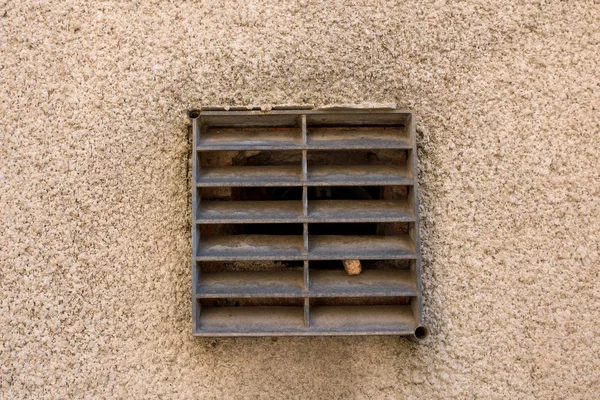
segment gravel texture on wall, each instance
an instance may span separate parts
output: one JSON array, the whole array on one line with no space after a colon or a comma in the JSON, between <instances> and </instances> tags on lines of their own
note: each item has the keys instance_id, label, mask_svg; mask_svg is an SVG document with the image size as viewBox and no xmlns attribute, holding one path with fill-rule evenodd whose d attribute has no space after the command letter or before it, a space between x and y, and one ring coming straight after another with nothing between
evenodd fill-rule
<instances>
[{"instance_id":1,"label":"gravel texture on wall","mask_svg":"<svg viewBox=\"0 0 600 400\"><path fill-rule=\"evenodd\" d=\"M243 1L4 1L0 10L0 398L340 398L359 399L400 398L597 398L600 390L600 5L597 1ZM188 178L189 135L185 109L202 105L330 104L365 102L395 103L418 113L425 313L432 337L423 345L395 337L194 339L191 335L190 209Z\"/></svg>"}]
</instances>

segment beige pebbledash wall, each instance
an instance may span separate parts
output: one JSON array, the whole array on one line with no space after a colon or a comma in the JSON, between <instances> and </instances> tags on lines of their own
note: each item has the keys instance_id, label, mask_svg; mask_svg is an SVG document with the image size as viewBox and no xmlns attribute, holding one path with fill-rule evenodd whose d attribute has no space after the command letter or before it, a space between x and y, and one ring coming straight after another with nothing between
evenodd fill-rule
<instances>
[{"instance_id":1,"label":"beige pebbledash wall","mask_svg":"<svg viewBox=\"0 0 600 400\"><path fill-rule=\"evenodd\" d=\"M0 2L0 398L250 398L299 399L598 398L600 387L600 3L592 1L244 1L35 1ZM364 101L394 103L417 112L422 208L425 314L432 335L428 343L418 345L396 337L224 339L204 340L191 338L189 191L186 172L189 147L185 109L205 104L359 103Z\"/></svg>"}]
</instances>

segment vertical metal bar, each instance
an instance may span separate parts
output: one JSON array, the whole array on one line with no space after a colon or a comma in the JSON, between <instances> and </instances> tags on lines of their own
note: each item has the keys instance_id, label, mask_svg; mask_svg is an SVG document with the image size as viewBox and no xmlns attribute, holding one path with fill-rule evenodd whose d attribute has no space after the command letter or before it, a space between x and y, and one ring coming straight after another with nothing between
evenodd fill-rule
<instances>
[{"instance_id":1,"label":"vertical metal bar","mask_svg":"<svg viewBox=\"0 0 600 400\"><path fill-rule=\"evenodd\" d=\"M199 299L193 298L193 304L195 305L192 310L193 310L193 322L194 332L199 332L201 327L200 320L201 309L202 307Z\"/></svg>"},{"instance_id":2,"label":"vertical metal bar","mask_svg":"<svg viewBox=\"0 0 600 400\"><path fill-rule=\"evenodd\" d=\"M307 143L307 120L306 115L302 115L301 121L302 125L302 141L303 145L306 145Z\"/></svg>"},{"instance_id":3,"label":"vertical metal bar","mask_svg":"<svg viewBox=\"0 0 600 400\"><path fill-rule=\"evenodd\" d=\"M304 260L304 270L303 268L304 276L304 290L309 290L309 262L308 260Z\"/></svg>"},{"instance_id":4,"label":"vertical metal bar","mask_svg":"<svg viewBox=\"0 0 600 400\"><path fill-rule=\"evenodd\" d=\"M193 327L194 332L199 331L199 320L200 306L196 297L196 293L199 281L199 271L196 259L199 241L199 228L196 222L196 217L199 203L197 187L196 186L199 167L199 163L197 147L197 143L200 133L200 115L199 111L189 110L188 115L192 123L192 168L191 181L192 211L191 215L192 223L192 231L191 235L192 247L192 305Z\"/></svg>"},{"instance_id":5,"label":"vertical metal bar","mask_svg":"<svg viewBox=\"0 0 600 400\"><path fill-rule=\"evenodd\" d=\"M302 199L303 207L303 216L308 217L308 189L305 184L303 187ZM308 177L307 170L307 150L302 150L302 179L305 183ZM307 145L307 120L306 115L302 115L301 119L302 133L302 141L303 145ZM304 289L309 291L309 260L304 260ZM308 223L304 223L303 229L304 251L307 255L309 249L308 246ZM309 324L308 307L308 298L305 298L305 325L307 328Z\"/></svg>"},{"instance_id":6,"label":"vertical metal bar","mask_svg":"<svg viewBox=\"0 0 600 400\"><path fill-rule=\"evenodd\" d=\"M303 186L302 202L303 204L303 216L306 217L308 216L308 205L307 186Z\"/></svg>"},{"instance_id":7,"label":"vertical metal bar","mask_svg":"<svg viewBox=\"0 0 600 400\"><path fill-rule=\"evenodd\" d=\"M307 152L306 150L302 150L302 180L305 181L307 180Z\"/></svg>"},{"instance_id":8,"label":"vertical metal bar","mask_svg":"<svg viewBox=\"0 0 600 400\"><path fill-rule=\"evenodd\" d=\"M302 179L305 183L308 179L307 166L307 151L303 149L302 154ZM303 187L303 199L302 197L303 205L303 215L305 218L308 214L308 204L307 191L307 187L305 184ZM306 115L302 115L301 122L302 120L302 141L303 145L307 145L307 132Z\"/></svg>"},{"instance_id":9,"label":"vertical metal bar","mask_svg":"<svg viewBox=\"0 0 600 400\"><path fill-rule=\"evenodd\" d=\"M307 155L307 150L302 150L302 178L305 183L308 178ZM304 325L307 329L310 325L310 317L309 298L304 298ZM307 218L308 212L308 189L305 184L303 187L303 195L302 199L303 203L303 216ZM309 290L309 260L304 260L304 286L305 290ZM302 115L302 141L303 145L307 145L307 120L306 115ZM305 253L308 253L308 223L304 223L303 235L304 239L304 249Z\"/></svg>"},{"instance_id":10,"label":"vertical metal bar","mask_svg":"<svg viewBox=\"0 0 600 400\"><path fill-rule=\"evenodd\" d=\"M309 298L304 298L304 325L306 328L310 327L310 307Z\"/></svg>"},{"instance_id":11,"label":"vertical metal bar","mask_svg":"<svg viewBox=\"0 0 600 400\"><path fill-rule=\"evenodd\" d=\"M416 283L418 296L411 298L411 304L416 323L421 326L423 322L422 314L421 257L420 251L419 214L418 181L418 170L416 138L416 117L414 113L410 113L410 118L409 125L412 148L409 152L407 160L408 167L412 169L413 179L413 184L408 190L409 204L412 203L415 217L415 222L409 224L409 234L412 239L417 250L415 260L411 262L411 270Z\"/></svg>"},{"instance_id":12,"label":"vertical metal bar","mask_svg":"<svg viewBox=\"0 0 600 400\"><path fill-rule=\"evenodd\" d=\"M303 230L304 248L304 253L307 254L309 250L308 243L308 223L304 223L303 226Z\"/></svg>"},{"instance_id":13,"label":"vertical metal bar","mask_svg":"<svg viewBox=\"0 0 600 400\"><path fill-rule=\"evenodd\" d=\"M307 151L303 149L302 154L302 179L305 183L307 180ZM303 187L303 199L302 197L303 205L303 215L305 218L308 214L308 204L307 191L307 187L305 184ZM306 145L307 141L306 115L302 115L302 137L303 145Z\"/></svg>"}]
</instances>

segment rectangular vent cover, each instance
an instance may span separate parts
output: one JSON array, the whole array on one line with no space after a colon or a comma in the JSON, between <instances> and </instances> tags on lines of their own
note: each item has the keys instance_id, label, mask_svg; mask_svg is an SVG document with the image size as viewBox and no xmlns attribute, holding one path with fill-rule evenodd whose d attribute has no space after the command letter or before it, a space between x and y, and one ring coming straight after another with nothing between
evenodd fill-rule
<instances>
[{"instance_id":1,"label":"rectangular vent cover","mask_svg":"<svg viewBox=\"0 0 600 400\"><path fill-rule=\"evenodd\" d=\"M341 111L304 110L252 111L190 111L193 139L192 168L193 334L199 336L338 335L408 335L421 340L429 334L422 324L415 129L415 119L410 111L357 109ZM344 268L351 264L362 269L358 275L349 275Z\"/></svg>"}]
</instances>

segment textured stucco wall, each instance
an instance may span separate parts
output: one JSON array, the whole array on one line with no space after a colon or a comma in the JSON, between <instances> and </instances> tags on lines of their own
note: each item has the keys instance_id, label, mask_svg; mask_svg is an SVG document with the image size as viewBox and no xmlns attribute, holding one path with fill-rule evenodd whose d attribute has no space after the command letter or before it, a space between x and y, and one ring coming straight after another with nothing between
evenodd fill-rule
<instances>
[{"instance_id":1,"label":"textured stucco wall","mask_svg":"<svg viewBox=\"0 0 600 400\"><path fill-rule=\"evenodd\" d=\"M600 126L600 3L591 1L279 1L152 1L6 1L0 2L0 392L6 398L370 398L596 398L600 392ZM425 313L433 337L421 346L395 337L242 339L199 340L191 338L189 200L186 180L188 143L185 109L203 104L354 103L363 101L394 102L418 112L422 202Z\"/></svg>"}]
</instances>

